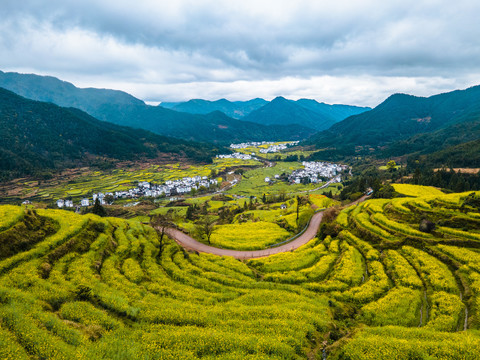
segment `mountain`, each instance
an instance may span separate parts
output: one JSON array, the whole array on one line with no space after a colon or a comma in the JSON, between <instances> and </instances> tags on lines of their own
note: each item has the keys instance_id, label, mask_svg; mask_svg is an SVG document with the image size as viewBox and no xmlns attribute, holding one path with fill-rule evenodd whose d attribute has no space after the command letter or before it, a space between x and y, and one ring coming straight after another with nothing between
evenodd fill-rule
<instances>
[{"instance_id":1,"label":"mountain","mask_svg":"<svg viewBox=\"0 0 480 360\"><path fill-rule=\"evenodd\" d=\"M480 139L475 140L448 147L423 157L425 163L433 167L438 167L468 168L480 168Z\"/></svg>"},{"instance_id":2,"label":"mountain","mask_svg":"<svg viewBox=\"0 0 480 360\"><path fill-rule=\"evenodd\" d=\"M220 111L230 117L236 119L240 119L255 110L268 103L266 100L258 98L246 101L238 101L232 102L225 99L215 100L217 101L211 101L200 99L193 99L186 102L178 102L174 103L162 102L160 106L177 111L195 114L207 114L216 111Z\"/></svg>"},{"instance_id":3,"label":"mountain","mask_svg":"<svg viewBox=\"0 0 480 360\"><path fill-rule=\"evenodd\" d=\"M382 152L386 157L397 156L401 156L406 154L421 155L433 153L447 148L478 139L480 139L480 112L474 112L460 118L461 122L442 128L433 132L418 134L403 140L394 142L383 148Z\"/></svg>"},{"instance_id":4,"label":"mountain","mask_svg":"<svg viewBox=\"0 0 480 360\"><path fill-rule=\"evenodd\" d=\"M345 119L350 116L355 115L371 110L371 107L361 107L349 105L335 104L332 105L323 103L323 102L320 103L315 100L311 99L299 99L295 103L305 108L313 111L327 118L331 118L333 121L337 122Z\"/></svg>"},{"instance_id":5,"label":"mountain","mask_svg":"<svg viewBox=\"0 0 480 360\"><path fill-rule=\"evenodd\" d=\"M285 125L290 124L297 124L320 131L328 128L337 122L342 120L349 115L356 114L369 110L370 109L344 105L328 105L323 103L319 103L314 100L302 99L295 101L288 100L283 97L277 97L270 102L258 109L253 111L242 120L268 125L279 124Z\"/></svg>"},{"instance_id":6,"label":"mountain","mask_svg":"<svg viewBox=\"0 0 480 360\"><path fill-rule=\"evenodd\" d=\"M403 94L396 94L391 96L382 103L370 111L357 115L351 116L309 139L306 143L315 144L317 148L334 147L339 150L346 150L351 153L356 146L374 149L381 147L389 146L393 143L408 139L418 134L432 133L456 124L471 122L478 118L474 115L480 112L480 85L464 90L460 90L428 97L419 97ZM444 140L455 134L444 133Z\"/></svg>"},{"instance_id":7,"label":"mountain","mask_svg":"<svg viewBox=\"0 0 480 360\"><path fill-rule=\"evenodd\" d=\"M267 126L233 119L218 111L206 115L183 113L159 106L150 106L130 95L122 91L89 88L85 89L76 88L73 84L51 77L0 72L0 86L30 99L54 103L60 106L78 108L98 119L120 125L140 128L154 132L161 135L170 136L195 141L211 142L221 144L226 144L233 142L272 140L301 140L311 135L315 132L305 126L290 125L286 126Z\"/></svg>"},{"instance_id":8,"label":"mountain","mask_svg":"<svg viewBox=\"0 0 480 360\"><path fill-rule=\"evenodd\" d=\"M29 100L0 87L0 166L0 177L7 178L31 174L48 169L55 169L100 164L114 160L164 159L179 158L192 161L209 161L217 150L211 145L192 143L183 140L168 138L143 130L124 127L97 120L81 110L70 108L63 108L50 103Z\"/></svg>"}]
</instances>

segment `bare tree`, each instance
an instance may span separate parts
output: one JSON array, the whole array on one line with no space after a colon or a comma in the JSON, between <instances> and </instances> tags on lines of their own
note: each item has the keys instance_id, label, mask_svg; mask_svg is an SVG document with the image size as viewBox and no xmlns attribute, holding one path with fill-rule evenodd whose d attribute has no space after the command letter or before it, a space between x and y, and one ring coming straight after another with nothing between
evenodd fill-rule
<instances>
[{"instance_id":1,"label":"bare tree","mask_svg":"<svg viewBox=\"0 0 480 360\"><path fill-rule=\"evenodd\" d=\"M165 234L167 228L174 226L173 222L169 213L165 215L158 214L156 215L150 216L150 226L152 226L156 231L159 237L159 256L162 254L163 250L163 242Z\"/></svg>"},{"instance_id":2,"label":"bare tree","mask_svg":"<svg viewBox=\"0 0 480 360\"><path fill-rule=\"evenodd\" d=\"M203 238L206 237L208 244L211 244L210 240L213 233L214 233L215 229L216 222L214 217L212 216L207 215L202 217L196 222L196 230L199 235Z\"/></svg>"}]
</instances>

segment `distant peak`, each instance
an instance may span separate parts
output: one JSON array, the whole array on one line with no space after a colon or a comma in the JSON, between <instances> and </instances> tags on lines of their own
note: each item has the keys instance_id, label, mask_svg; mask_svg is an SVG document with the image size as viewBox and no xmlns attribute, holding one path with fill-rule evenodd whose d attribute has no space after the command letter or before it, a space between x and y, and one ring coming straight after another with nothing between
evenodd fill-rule
<instances>
[{"instance_id":1,"label":"distant peak","mask_svg":"<svg viewBox=\"0 0 480 360\"><path fill-rule=\"evenodd\" d=\"M288 102L289 100L282 96L278 96L271 101L273 102Z\"/></svg>"}]
</instances>

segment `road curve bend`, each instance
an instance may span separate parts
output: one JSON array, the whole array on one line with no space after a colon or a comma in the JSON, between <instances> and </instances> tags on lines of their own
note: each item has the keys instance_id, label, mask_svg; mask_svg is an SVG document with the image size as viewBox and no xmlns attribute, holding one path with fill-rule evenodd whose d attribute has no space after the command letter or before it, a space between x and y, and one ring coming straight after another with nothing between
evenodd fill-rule
<instances>
[{"instance_id":1,"label":"road curve bend","mask_svg":"<svg viewBox=\"0 0 480 360\"><path fill-rule=\"evenodd\" d=\"M323 217L323 212L320 212L313 215L309 224L304 233L289 243L273 248L258 250L244 251L216 248L199 242L188 235L176 229L170 228L166 229L166 233L180 245L189 250L191 250L223 256L231 256L240 259L248 259L269 256L275 254L294 250L307 243L316 236L320 224Z\"/></svg>"},{"instance_id":2,"label":"road curve bend","mask_svg":"<svg viewBox=\"0 0 480 360\"><path fill-rule=\"evenodd\" d=\"M170 228L166 229L166 233L180 245L186 249L223 256L231 256L240 259L246 259L264 257L280 253L294 250L307 243L315 237L317 233L323 217L323 211L314 214L311 219L308 227L301 235L292 241L283 245L276 247L267 249L244 251L216 248L199 242L188 235L176 229ZM368 196L364 196L346 206L353 205L363 201L368 198Z\"/></svg>"}]
</instances>

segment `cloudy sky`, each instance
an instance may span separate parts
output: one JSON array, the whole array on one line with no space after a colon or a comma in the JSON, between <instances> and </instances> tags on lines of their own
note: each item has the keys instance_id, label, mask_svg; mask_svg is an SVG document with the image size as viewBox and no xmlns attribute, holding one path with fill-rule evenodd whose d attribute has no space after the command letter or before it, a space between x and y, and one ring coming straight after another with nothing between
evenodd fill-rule
<instances>
[{"instance_id":1,"label":"cloudy sky","mask_svg":"<svg viewBox=\"0 0 480 360\"><path fill-rule=\"evenodd\" d=\"M124 90L146 101L178 101L193 98L243 100L258 97L269 99L279 95L294 99L305 97L327 102L374 106L394 92L403 92L424 96L480 84L480 2L476 0L407 0L397 1L375 0L167 0L0 0L0 70L53 75L81 87L98 87Z\"/></svg>"}]
</instances>

